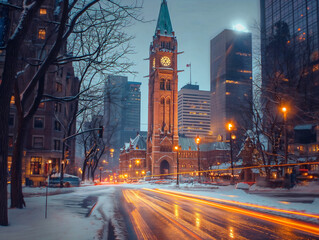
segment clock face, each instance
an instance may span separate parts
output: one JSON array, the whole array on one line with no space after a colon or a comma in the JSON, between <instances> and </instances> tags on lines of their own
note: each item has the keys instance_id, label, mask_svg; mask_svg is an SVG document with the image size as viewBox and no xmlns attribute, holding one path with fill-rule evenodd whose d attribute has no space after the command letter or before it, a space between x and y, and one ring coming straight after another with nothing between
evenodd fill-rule
<instances>
[{"instance_id":1,"label":"clock face","mask_svg":"<svg viewBox=\"0 0 319 240\"><path fill-rule=\"evenodd\" d=\"M155 68L156 60L154 57L153 62L153 68Z\"/></svg>"},{"instance_id":2,"label":"clock face","mask_svg":"<svg viewBox=\"0 0 319 240\"><path fill-rule=\"evenodd\" d=\"M166 67L171 65L171 61L169 57L165 56L164 55L161 59L161 64Z\"/></svg>"}]
</instances>

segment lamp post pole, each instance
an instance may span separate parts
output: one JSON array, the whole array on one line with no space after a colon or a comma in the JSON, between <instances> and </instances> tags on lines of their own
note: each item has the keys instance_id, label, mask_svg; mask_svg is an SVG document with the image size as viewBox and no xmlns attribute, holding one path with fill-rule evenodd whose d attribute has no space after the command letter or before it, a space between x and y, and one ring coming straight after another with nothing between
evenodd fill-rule
<instances>
[{"instance_id":1,"label":"lamp post pole","mask_svg":"<svg viewBox=\"0 0 319 240\"><path fill-rule=\"evenodd\" d=\"M179 185L179 152L180 146L175 146L174 148L177 153L177 182L176 183L178 187Z\"/></svg>"},{"instance_id":2,"label":"lamp post pole","mask_svg":"<svg viewBox=\"0 0 319 240\"><path fill-rule=\"evenodd\" d=\"M197 145L198 157L198 171L199 181L197 182L201 183L201 177L200 173L201 175L200 170L201 170L200 163L200 146L199 148L200 140L201 140L199 136L197 136L195 140Z\"/></svg>"},{"instance_id":3,"label":"lamp post pole","mask_svg":"<svg viewBox=\"0 0 319 240\"><path fill-rule=\"evenodd\" d=\"M230 150L231 166L231 184L235 183L234 182L234 173L233 158L233 149L232 145L233 145L232 137L232 133L230 131Z\"/></svg>"},{"instance_id":4,"label":"lamp post pole","mask_svg":"<svg viewBox=\"0 0 319 240\"><path fill-rule=\"evenodd\" d=\"M288 149L287 132L287 109L286 107L282 107L282 109L281 109L283 113L284 117L284 145L285 143L284 148L285 148L284 150L285 158L284 160L286 165L288 162ZM285 165L284 170L285 168L285 173L287 172L287 168Z\"/></svg>"},{"instance_id":5,"label":"lamp post pole","mask_svg":"<svg viewBox=\"0 0 319 240\"><path fill-rule=\"evenodd\" d=\"M231 184L234 184L234 173L233 158L233 150L232 133L233 127L234 127L232 123L228 123L227 126L227 128L229 132L230 148L230 152L231 168Z\"/></svg>"}]
</instances>

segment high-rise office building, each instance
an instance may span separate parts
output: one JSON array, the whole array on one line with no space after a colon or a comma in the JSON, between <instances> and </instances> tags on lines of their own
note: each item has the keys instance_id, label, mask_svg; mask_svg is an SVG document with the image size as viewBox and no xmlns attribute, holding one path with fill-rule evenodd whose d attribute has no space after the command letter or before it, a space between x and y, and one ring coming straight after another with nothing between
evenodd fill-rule
<instances>
[{"instance_id":1,"label":"high-rise office building","mask_svg":"<svg viewBox=\"0 0 319 240\"><path fill-rule=\"evenodd\" d=\"M252 96L252 38L251 33L235 31L233 30L225 30L212 39L210 44L211 48L211 91L212 95L211 106L211 128L213 135L218 136L223 139L229 138L226 129L226 124L231 121L234 125L239 139L244 132L252 127L252 108L251 106Z\"/></svg>"},{"instance_id":2,"label":"high-rise office building","mask_svg":"<svg viewBox=\"0 0 319 240\"><path fill-rule=\"evenodd\" d=\"M113 159L114 159L113 163L116 167L119 154L119 149L133 137L134 139L140 130L140 107L141 97L140 88L141 82L129 82L127 77L123 76L119 76L109 75L105 84L104 101L104 136L106 143L109 147L114 149Z\"/></svg>"},{"instance_id":3,"label":"high-rise office building","mask_svg":"<svg viewBox=\"0 0 319 240\"><path fill-rule=\"evenodd\" d=\"M210 105L211 95L210 91L205 91L199 90L199 85L186 84L178 93L178 122L179 134L188 137L195 138L197 135L201 137L205 137L209 135L212 135L210 129Z\"/></svg>"},{"instance_id":4,"label":"high-rise office building","mask_svg":"<svg viewBox=\"0 0 319 240\"><path fill-rule=\"evenodd\" d=\"M270 108L272 114L282 114L278 110L281 105L289 105L288 119L291 125L314 122L318 119L319 109L319 45L318 14L319 16L318 0L260 0L261 14L261 26L262 72L263 102L264 112Z\"/></svg>"}]
</instances>

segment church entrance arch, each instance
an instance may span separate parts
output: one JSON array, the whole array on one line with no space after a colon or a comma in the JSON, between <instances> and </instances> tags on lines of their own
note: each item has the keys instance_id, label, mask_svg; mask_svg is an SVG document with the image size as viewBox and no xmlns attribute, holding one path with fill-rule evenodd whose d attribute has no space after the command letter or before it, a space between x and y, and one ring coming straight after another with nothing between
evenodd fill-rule
<instances>
[{"instance_id":1,"label":"church entrance arch","mask_svg":"<svg viewBox=\"0 0 319 240\"><path fill-rule=\"evenodd\" d=\"M170 166L167 160L163 160L160 165L160 174L169 174ZM168 178L169 176L167 175L165 176L161 176L161 178Z\"/></svg>"}]
</instances>

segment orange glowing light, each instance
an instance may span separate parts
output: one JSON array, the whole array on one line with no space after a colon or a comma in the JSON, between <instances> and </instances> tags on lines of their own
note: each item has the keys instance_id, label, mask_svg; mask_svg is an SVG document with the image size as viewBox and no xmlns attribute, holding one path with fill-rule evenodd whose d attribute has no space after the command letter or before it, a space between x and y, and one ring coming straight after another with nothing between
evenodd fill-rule
<instances>
[{"instance_id":1,"label":"orange glowing light","mask_svg":"<svg viewBox=\"0 0 319 240\"><path fill-rule=\"evenodd\" d=\"M286 107L282 107L282 109L281 109L283 113L286 113L287 112L287 108Z\"/></svg>"},{"instance_id":2,"label":"orange glowing light","mask_svg":"<svg viewBox=\"0 0 319 240\"><path fill-rule=\"evenodd\" d=\"M196 144L199 144L201 140L199 136L198 135L195 139Z\"/></svg>"},{"instance_id":3,"label":"orange glowing light","mask_svg":"<svg viewBox=\"0 0 319 240\"><path fill-rule=\"evenodd\" d=\"M232 123L228 123L227 125L227 129L230 131L232 131L233 127L233 124Z\"/></svg>"}]
</instances>

